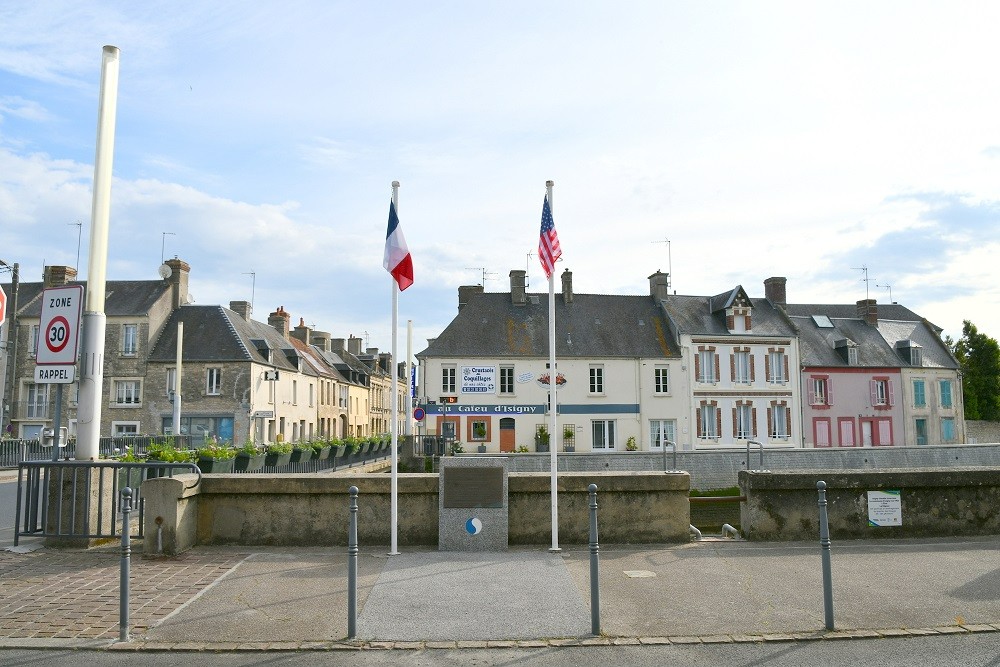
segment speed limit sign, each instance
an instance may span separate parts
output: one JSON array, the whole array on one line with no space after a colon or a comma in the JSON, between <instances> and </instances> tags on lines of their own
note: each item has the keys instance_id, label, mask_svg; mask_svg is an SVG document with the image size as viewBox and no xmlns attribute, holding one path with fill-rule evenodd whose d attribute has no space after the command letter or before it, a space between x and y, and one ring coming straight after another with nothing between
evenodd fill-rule
<instances>
[{"instance_id":1,"label":"speed limit sign","mask_svg":"<svg viewBox=\"0 0 1000 667\"><path fill-rule=\"evenodd\" d=\"M80 319L83 302L83 286L76 285L44 289L36 357L36 364L69 365L76 363Z\"/></svg>"}]
</instances>

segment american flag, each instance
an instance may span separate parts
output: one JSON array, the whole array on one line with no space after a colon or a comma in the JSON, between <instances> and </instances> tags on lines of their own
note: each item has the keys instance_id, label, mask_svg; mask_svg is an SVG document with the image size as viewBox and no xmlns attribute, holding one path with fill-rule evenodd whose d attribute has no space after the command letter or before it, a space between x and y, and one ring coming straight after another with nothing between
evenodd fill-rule
<instances>
[{"instance_id":1,"label":"american flag","mask_svg":"<svg viewBox=\"0 0 1000 667\"><path fill-rule=\"evenodd\" d=\"M548 200L546 195L543 205L538 253L541 264L547 278L551 276L554 269L554 264L561 256L561 249Z\"/></svg>"}]
</instances>

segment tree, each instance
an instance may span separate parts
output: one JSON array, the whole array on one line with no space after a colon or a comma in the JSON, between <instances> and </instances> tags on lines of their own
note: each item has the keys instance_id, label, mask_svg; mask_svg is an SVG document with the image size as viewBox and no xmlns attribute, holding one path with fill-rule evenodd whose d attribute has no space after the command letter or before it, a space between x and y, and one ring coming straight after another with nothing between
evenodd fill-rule
<instances>
[{"instance_id":1,"label":"tree","mask_svg":"<svg viewBox=\"0 0 1000 667\"><path fill-rule=\"evenodd\" d=\"M1000 421L1000 346L996 340L978 331L972 321L964 320L962 336L954 346L954 352L961 365L963 377L963 394L966 419L975 420Z\"/></svg>"}]
</instances>

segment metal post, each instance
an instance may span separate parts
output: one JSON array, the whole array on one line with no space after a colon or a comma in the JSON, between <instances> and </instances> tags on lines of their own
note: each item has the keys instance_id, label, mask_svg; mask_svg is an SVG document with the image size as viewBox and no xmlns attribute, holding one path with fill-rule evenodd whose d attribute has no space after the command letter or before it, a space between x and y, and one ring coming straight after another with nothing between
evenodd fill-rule
<instances>
[{"instance_id":1,"label":"metal post","mask_svg":"<svg viewBox=\"0 0 1000 667\"><path fill-rule=\"evenodd\" d=\"M59 462L60 450L62 411L63 389L63 384L56 384L56 396L53 422L54 426L53 432L54 434L53 441L52 462Z\"/></svg>"},{"instance_id":2,"label":"metal post","mask_svg":"<svg viewBox=\"0 0 1000 667\"><path fill-rule=\"evenodd\" d=\"M597 484L590 484L588 488L590 501L590 533L589 537L590 557L591 618L592 628L591 633L599 636L601 632L600 613L599 564L599 552L597 518Z\"/></svg>"},{"instance_id":3,"label":"metal post","mask_svg":"<svg viewBox=\"0 0 1000 667\"><path fill-rule=\"evenodd\" d=\"M130 515L132 508L132 488L124 487L121 492L122 531L121 550L120 599L119 641L126 643L129 639L129 589L130 555L131 551L130 542Z\"/></svg>"},{"instance_id":4,"label":"metal post","mask_svg":"<svg viewBox=\"0 0 1000 667\"><path fill-rule=\"evenodd\" d=\"M822 564L825 623L826 630L834 631L834 619L831 562L831 542L829 532L826 492L826 483L822 481L817 481L819 513L820 537Z\"/></svg>"},{"instance_id":5,"label":"metal post","mask_svg":"<svg viewBox=\"0 0 1000 667\"><path fill-rule=\"evenodd\" d=\"M676 443L669 440L664 440L662 444L663 454L663 462L664 472L668 472L667 461L667 445L671 445L673 456L673 467L668 470L677 470L677 458Z\"/></svg>"},{"instance_id":6,"label":"metal post","mask_svg":"<svg viewBox=\"0 0 1000 667\"><path fill-rule=\"evenodd\" d=\"M757 445L759 448L759 468L756 470L764 470L764 450L763 445L761 442L753 440L747 440L747 449L746 460L747 470L751 470L750 465L751 449L751 445Z\"/></svg>"},{"instance_id":7,"label":"metal post","mask_svg":"<svg viewBox=\"0 0 1000 667\"><path fill-rule=\"evenodd\" d=\"M358 490L357 486L350 486L349 491L349 525L348 548L348 582L347 586L348 594L348 638L355 638L357 634L357 586L358 548L357 524L358 502Z\"/></svg>"}]
</instances>

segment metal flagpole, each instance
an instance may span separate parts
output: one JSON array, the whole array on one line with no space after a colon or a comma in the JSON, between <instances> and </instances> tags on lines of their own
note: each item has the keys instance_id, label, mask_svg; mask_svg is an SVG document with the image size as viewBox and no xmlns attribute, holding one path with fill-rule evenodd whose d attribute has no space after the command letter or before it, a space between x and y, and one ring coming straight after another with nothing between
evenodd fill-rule
<instances>
[{"instance_id":1,"label":"metal flagpole","mask_svg":"<svg viewBox=\"0 0 1000 667\"><path fill-rule=\"evenodd\" d=\"M392 396L391 417L391 497L390 502L391 542L389 555L399 555L398 546L398 529L397 525L398 507L398 400L397 392L398 378L397 350L398 308L398 295L399 291L395 277L390 275L390 281L392 285L391 346L391 392ZM392 202L398 217L398 195L399 181L392 181Z\"/></svg>"},{"instance_id":2,"label":"metal flagpole","mask_svg":"<svg viewBox=\"0 0 1000 667\"><path fill-rule=\"evenodd\" d=\"M557 374L555 348L555 306L554 283L555 269L554 265L548 277L549 300L549 405L549 437L551 492L551 526L552 544L549 552L561 552L558 539L558 482L556 440L557 428ZM553 207L552 194L554 182L550 180L546 182L546 196L551 214Z\"/></svg>"}]
</instances>

